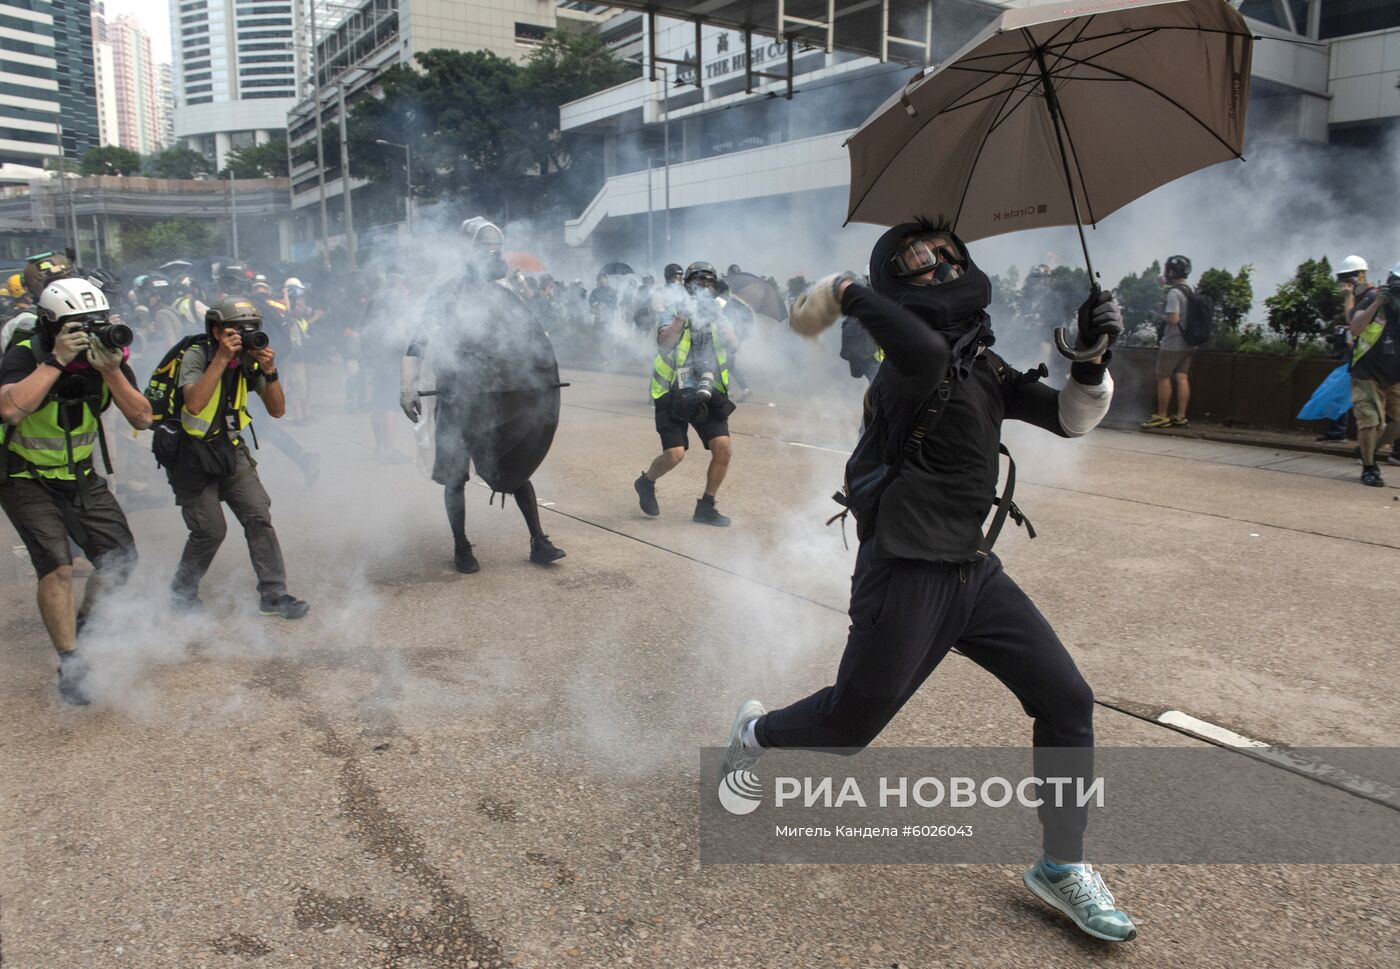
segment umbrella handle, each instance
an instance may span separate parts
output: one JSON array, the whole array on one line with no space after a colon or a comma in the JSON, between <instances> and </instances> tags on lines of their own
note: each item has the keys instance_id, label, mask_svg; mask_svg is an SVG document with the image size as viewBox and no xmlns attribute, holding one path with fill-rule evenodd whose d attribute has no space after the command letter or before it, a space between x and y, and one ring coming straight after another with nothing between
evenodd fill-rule
<instances>
[{"instance_id":1,"label":"umbrella handle","mask_svg":"<svg viewBox=\"0 0 1400 969\"><path fill-rule=\"evenodd\" d=\"M1054 341L1056 349L1064 356L1075 362L1085 362L1100 356L1109 348L1110 338L1108 334L1101 334L1091 348L1076 350L1066 337L1067 331L1066 327L1057 327L1054 332Z\"/></svg>"}]
</instances>

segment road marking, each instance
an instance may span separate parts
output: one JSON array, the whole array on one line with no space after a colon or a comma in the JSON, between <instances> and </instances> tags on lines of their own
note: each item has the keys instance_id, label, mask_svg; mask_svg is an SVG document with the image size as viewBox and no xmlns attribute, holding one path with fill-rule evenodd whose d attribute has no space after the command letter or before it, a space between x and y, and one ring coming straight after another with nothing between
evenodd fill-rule
<instances>
[{"instance_id":1,"label":"road marking","mask_svg":"<svg viewBox=\"0 0 1400 969\"><path fill-rule=\"evenodd\" d=\"M849 449L837 449L799 442L781 440L778 442L791 446L821 451L828 453L840 455L849 455Z\"/></svg>"},{"instance_id":2,"label":"road marking","mask_svg":"<svg viewBox=\"0 0 1400 969\"><path fill-rule=\"evenodd\" d=\"M1197 718L1176 710L1166 710L1157 716L1157 722L1188 732L1221 745L1239 748L1267 748L1269 744L1250 738L1223 727Z\"/></svg>"}]
</instances>

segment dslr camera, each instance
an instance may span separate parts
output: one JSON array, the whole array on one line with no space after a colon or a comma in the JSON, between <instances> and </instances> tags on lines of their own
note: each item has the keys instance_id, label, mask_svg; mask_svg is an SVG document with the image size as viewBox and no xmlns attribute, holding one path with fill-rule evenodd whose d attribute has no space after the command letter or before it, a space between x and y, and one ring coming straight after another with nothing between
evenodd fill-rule
<instances>
[{"instance_id":1,"label":"dslr camera","mask_svg":"<svg viewBox=\"0 0 1400 969\"><path fill-rule=\"evenodd\" d=\"M134 334L131 328L123 323L113 322L103 317L85 319L80 322L80 329L94 340L110 351L116 351L129 346L133 343Z\"/></svg>"},{"instance_id":2,"label":"dslr camera","mask_svg":"<svg viewBox=\"0 0 1400 969\"><path fill-rule=\"evenodd\" d=\"M259 351L266 348L270 342L269 335L258 327L247 325L242 325L237 328L243 347L253 351Z\"/></svg>"}]
</instances>

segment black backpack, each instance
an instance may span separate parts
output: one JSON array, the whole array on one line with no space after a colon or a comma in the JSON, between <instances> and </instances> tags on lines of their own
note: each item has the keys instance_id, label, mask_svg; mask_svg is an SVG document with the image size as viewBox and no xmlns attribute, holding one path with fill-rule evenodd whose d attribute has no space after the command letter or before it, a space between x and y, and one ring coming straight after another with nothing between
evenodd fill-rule
<instances>
[{"instance_id":1,"label":"black backpack","mask_svg":"<svg viewBox=\"0 0 1400 969\"><path fill-rule=\"evenodd\" d=\"M1213 300L1184 284L1178 284L1174 287L1181 292L1186 302L1185 319L1181 321L1181 329L1184 340L1189 346L1196 347L1209 343L1213 335L1215 326L1215 306Z\"/></svg>"}]
</instances>

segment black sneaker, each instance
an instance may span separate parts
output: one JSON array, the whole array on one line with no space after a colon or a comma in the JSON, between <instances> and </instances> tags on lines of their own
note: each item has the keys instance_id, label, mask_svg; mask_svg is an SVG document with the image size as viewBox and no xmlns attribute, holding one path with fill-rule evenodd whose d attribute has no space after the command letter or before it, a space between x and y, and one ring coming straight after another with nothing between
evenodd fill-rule
<instances>
[{"instance_id":1,"label":"black sneaker","mask_svg":"<svg viewBox=\"0 0 1400 969\"><path fill-rule=\"evenodd\" d=\"M320 455L316 452L304 452L301 465L304 477L304 483L307 488L314 486L319 478L320 470Z\"/></svg>"},{"instance_id":2,"label":"black sneaker","mask_svg":"<svg viewBox=\"0 0 1400 969\"><path fill-rule=\"evenodd\" d=\"M1363 485L1375 487L1383 487L1385 483L1376 465L1366 465L1363 469L1360 480Z\"/></svg>"},{"instance_id":3,"label":"black sneaker","mask_svg":"<svg viewBox=\"0 0 1400 969\"><path fill-rule=\"evenodd\" d=\"M566 556L565 552L551 543L547 535L542 535L538 537L532 537L531 542L530 560L534 563L543 565L551 563Z\"/></svg>"},{"instance_id":4,"label":"black sneaker","mask_svg":"<svg viewBox=\"0 0 1400 969\"><path fill-rule=\"evenodd\" d=\"M697 500L696 507L692 519L697 522L715 526L724 527L730 525L731 519L718 512L713 497L703 497Z\"/></svg>"},{"instance_id":5,"label":"black sneaker","mask_svg":"<svg viewBox=\"0 0 1400 969\"><path fill-rule=\"evenodd\" d=\"M1390 464L1400 465L1400 451L1393 449L1387 459Z\"/></svg>"},{"instance_id":6,"label":"black sneaker","mask_svg":"<svg viewBox=\"0 0 1400 969\"><path fill-rule=\"evenodd\" d=\"M83 685L89 670L81 656L75 650L60 654L58 690L65 703L76 706L88 705L91 701Z\"/></svg>"},{"instance_id":7,"label":"black sneaker","mask_svg":"<svg viewBox=\"0 0 1400 969\"><path fill-rule=\"evenodd\" d=\"M480 565L475 557L470 542L458 544L454 548L454 567L459 573L472 574L480 571Z\"/></svg>"},{"instance_id":8,"label":"black sneaker","mask_svg":"<svg viewBox=\"0 0 1400 969\"><path fill-rule=\"evenodd\" d=\"M640 509L648 516L655 517L661 514L655 491L655 482L647 477L644 471L634 483L634 487L639 497Z\"/></svg>"},{"instance_id":9,"label":"black sneaker","mask_svg":"<svg viewBox=\"0 0 1400 969\"><path fill-rule=\"evenodd\" d=\"M276 596L265 596L260 598L260 612L264 615L274 615L291 620L302 618L308 613L310 608L309 604L288 594L284 593Z\"/></svg>"}]
</instances>

